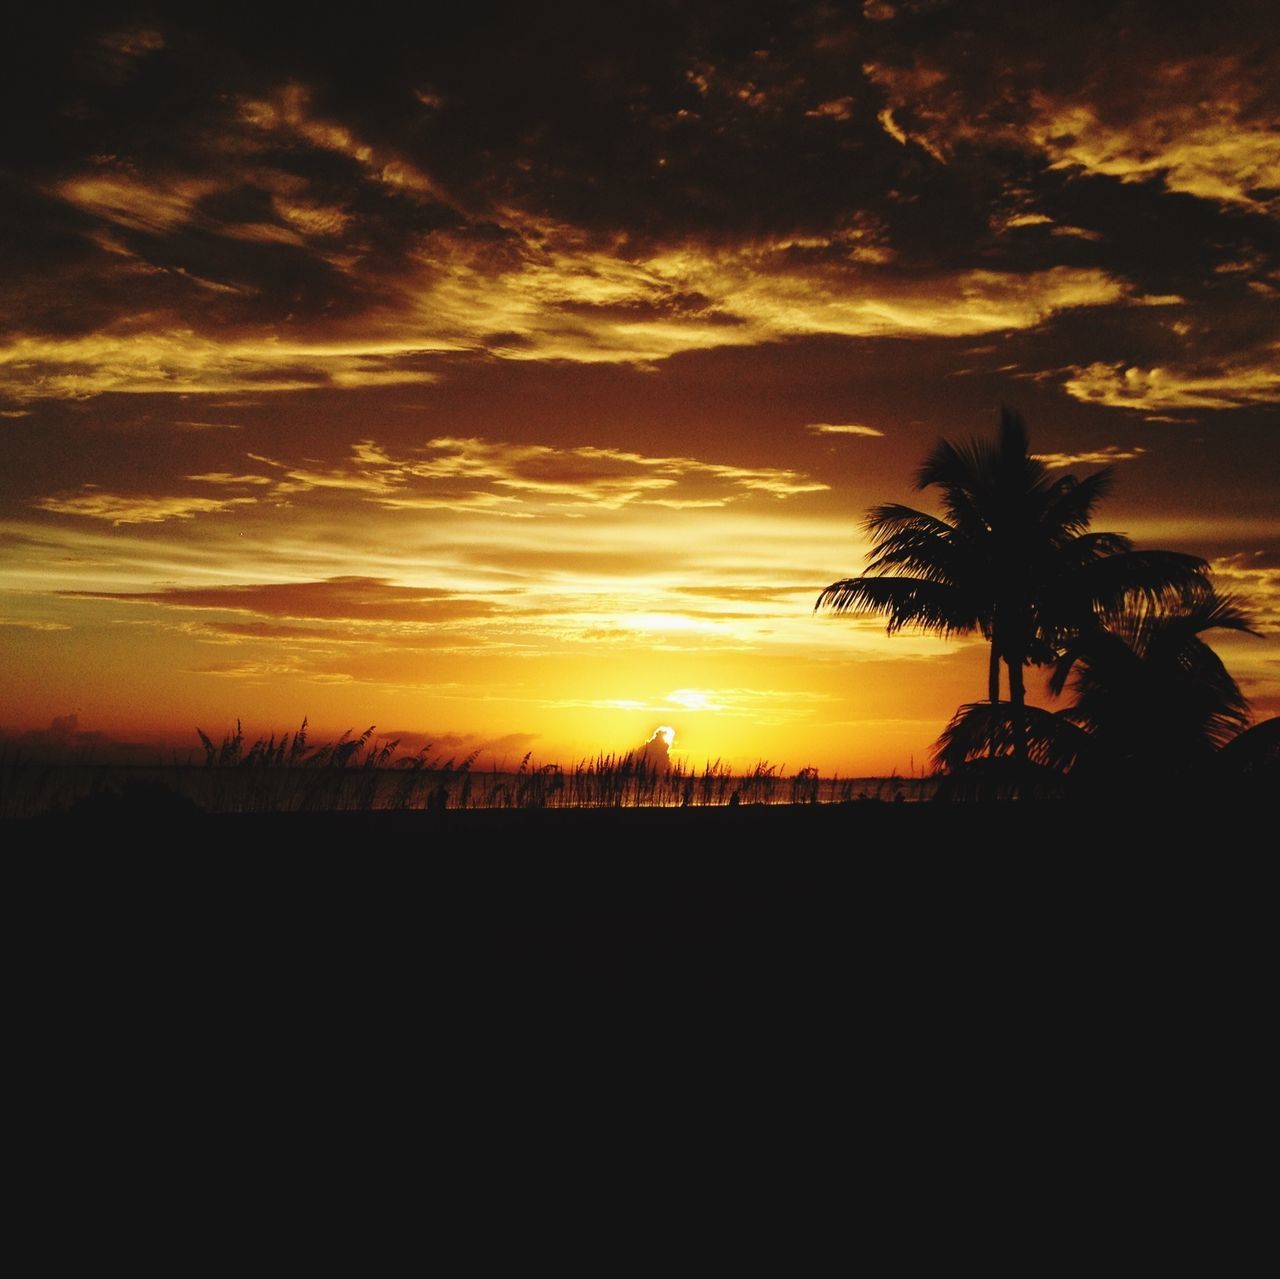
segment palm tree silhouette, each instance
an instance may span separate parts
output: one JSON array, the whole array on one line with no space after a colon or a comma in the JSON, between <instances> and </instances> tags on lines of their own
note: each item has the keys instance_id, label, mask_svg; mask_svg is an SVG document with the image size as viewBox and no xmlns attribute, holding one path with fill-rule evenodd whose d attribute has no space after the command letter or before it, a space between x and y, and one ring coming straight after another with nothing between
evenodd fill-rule
<instances>
[{"instance_id":1,"label":"palm tree silhouette","mask_svg":"<svg viewBox=\"0 0 1280 1279\"><path fill-rule=\"evenodd\" d=\"M1248 702L1220 659L1201 636L1208 630L1228 630L1256 634L1245 611L1233 597L1208 596L1163 613L1133 610L1107 628L1097 626L1083 633L1061 656L1050 680L1050 691L1057 696L1070 681L1076 702L1066 715L1088 734L1109 768L1129 775L1179 776L1206 767L1212 754L1243 731L1249 723Z\"/></svg>"},{"instance_id":2,"label":"palm tree silhouette","mask_svg":"<svg viewBox=\"0 0 1280 1279\"><path fill-rule=\"evenodd\" d=\"M1027 739L1031 769L1056 790L1066 781L1076 792L1103 793L1118 789L1150 791L1184 788L1203 779L1275 768L1280 742L1280 717L1249 728L1248 702L1203 634L1216 629L1256 634L1237 599L1212 594L1159 611L1134 608L1108 626L1094 625L1058 658L1049 689L1056 696L1069 684L1076 700L1060 712L1027 707ZM1015 733L1009 704L973 703L960 708L937 742L934 762L954 779L981 781L986 774L999 782L1016 750Z\"/></svg>"},{"instance_id":3,"label":"palm tree silhouette","mask_svg":"<svg viewBox=\"0 0 1280 1279\"><path fill-rule=\"evenodd\" d=\"M1102 620L1118 617L1136 604L1150 611L1208 594L1207 564L1197 557L1166 551L1136 551L1122 534L1088 532L1093 510L1112 484L1110 467L1078 481L1072 474L1053 479L1045 465L1030 454L1026 428L1019 414L1002 407L996 441L938 442L917 473L916 489L939 488L946 519L895 503L871 508L865 525L873 540L865 575L835 581L820 593L814 608L886 614L890 635L910 625L945 636L979 632L991 643L988 671L988 701L999 702L1001 662L1005 665L1016 742L1025 742L1025 666L1051 662L1077 636ZM1025 745L1017 753L1025 761Z\"/></svg>"}]
</instances>

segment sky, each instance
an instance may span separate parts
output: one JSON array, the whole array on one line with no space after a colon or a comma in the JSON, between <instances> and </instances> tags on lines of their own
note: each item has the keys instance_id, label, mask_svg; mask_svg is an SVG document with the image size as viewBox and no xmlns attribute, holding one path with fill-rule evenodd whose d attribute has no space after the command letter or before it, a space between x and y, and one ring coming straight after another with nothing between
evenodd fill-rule
<instances>
[{"instance_id":1,"label":"sky","mask_svg":"<svg viewBox=\"0 0 1280 1279\"><path fill-rule=\"evenodd\" d=\"M939 509L912 477L935 441L993 434L1001 403L1026 417L1033 449L1062 474L1117 469L1093 527L1209 559L1220 587L1246 599L1261 633L1215 644L1261 717L1280 712L1280 22L1272 3L801 3L491 4L397 11L222 5L179 17L160 8L30 6L9 20L0 166L0 732L27 747L199 749L194 729L364 731L495 761L570 760L638 746L661 724L674 730L673 757L865 774L918 769L956 705L986 695L982 640L885 633L882 619L813 613L818 590L864 566L866 509L886 501Z\"/></svg>"}]
</instances>

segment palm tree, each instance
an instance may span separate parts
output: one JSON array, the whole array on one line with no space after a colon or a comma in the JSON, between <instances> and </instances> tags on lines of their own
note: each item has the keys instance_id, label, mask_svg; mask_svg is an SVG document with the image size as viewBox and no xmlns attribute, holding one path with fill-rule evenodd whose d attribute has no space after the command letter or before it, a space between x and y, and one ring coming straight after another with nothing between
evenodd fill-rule
<instances>
[{"instance_id":1,"label":"palm tree","mask_svg":"<svg viewBox=\"0 0 1280 1279\"><path fill-rule=\"evenodd\" d=\"M866 574L834 582L820 593L814 608L886 614L889 635L910 625L945 636L979 632L989 641L988 700L999 702L1001 661L1005 665L1016 736L1024 739L1025 666L1052 662L1072 638L1100 619L1117 617L1136 604L1151 611L1208 593L1207 566L1200 558L1167 551L1136 551L1122 534L1088 532L1094 508L1112 484L1110 467L1081 480L1069 475L1053 479L1045 465L1030 454L1026 429L1019 414L1003 407L996 441L938 442L917 473L916 488L939 487L946 519L895 503L871 508L865 525L873 540Z\"/></svg>"},{"instance_id":2,"label":"palm tree","mask_svg":"<svg viewBox=\"0 0 1280 1279\"><path fill-rule=\"evenodd\" d=\"M1133 776L1178 777L1208 767L1211 755L1241 733L1249 723L1248 703L1235 681L1202 635L1212 629L1256 634L1246 613L1234 597L1211 595L1162 613L1134 610L1107 627L1095 627L1082 633L1057 661L1050 683L1050 692L1058 696L1070 681L1076 702L1065 714L1086 732L1109 768Z\"/></svg>"},{"instance_id":3,"label":"palm tree","mask_svg":"<svg viewBox=\"0 0 1280 1279\"><path fill-rule=\"evenodd\" d=\"M1027 740L1031 772L1051 788L1100 793L1119 788L1152 791L1184 788L1201 780L1236 773L1262 775L1275 768L1280 742L1280 718L1249 727L1248 702L1203 634L1216 629L1256 634L1237 600L1212 594L1157 612L1136 607L1109 626L1096 625L1078 637L1057 661L1049 689L1056 697L1070 684L1076 700L1060 712L1027 707ZM953 779L975 781L989 775L999 784L1015 751L1016 741L1009 704L974 703L960 708L936 744L935 763Z\"/></svg>"}]
</instances>

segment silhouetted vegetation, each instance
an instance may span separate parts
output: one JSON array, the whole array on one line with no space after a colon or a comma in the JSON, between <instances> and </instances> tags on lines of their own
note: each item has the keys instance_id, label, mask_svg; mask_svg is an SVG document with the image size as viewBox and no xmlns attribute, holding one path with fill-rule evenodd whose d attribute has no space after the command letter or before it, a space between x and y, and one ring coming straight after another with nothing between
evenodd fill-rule
<instances>
[{"instance_id":1,"label":"silhouetted vegetation","mask_svg":"<svg viewBox=\"0 0 1280 1279\"><path fill-rule=\"evenodd\" d=\"M909 625L945 636L979 632L990 642L988 701L999 702L1001 662L1006 669L1015 751L1026 758L1022 725L1025 696L1024 667L1052 663L1073 640L1099 620L1115 619L1137 604L1149 610L1200 598L1211 592L1204 560L1171 551L1137 551L1123 534L1088 532L1094 508L1113 484L1110 467L1079 481L1072 474L1057 478L1030 453L1026 429L1018 414L1003 408L996 441L939 442L916 474L916 489L939 488L946 519L895 503L871 508L865 525L873 540L866 575L833 582L819 596L815 607L886 614L890 635Z\"/></svg>"},{"instance_id":2,"label":"silhouetted vegetation","mask_svg":"<svg viewBox=\"0 0 1280 1279\"><path fill-rule=\"evenodd\" d=\"M944 636L979 632L991 643L987 702L962 705L935 746L935 764L946 776L941 796L1100 794L1231 784L1275 773L1277 731L1264 724L1246 732L1249 708L1237 685L1201 636L1208 629L1251 630L1239 601L1216 595L1204 560L1173 551L1137 551L1122 534L1088 532L1093 509L1112 484L1110 468L1080 480L1070 475L1056 479L1030 454L1026 429L1017 414L1004 409L996 442L939 443L920 468L915 486L941 489L946 520L899 504L873 507L866 522L873 539L867 575L835 582L819 595L815 608L884 613L891 634L909 625ZM1057 713L1026 705L1023 670L1026 665L1053 665L1049 691L1056 696L1070 683L1076 701ZM1000 700L999 664L1007 670L1009 699Z\"/></svg>"},{"instance_id":3,"label":"silhouetted vegetation","mask_svg":"<svg viewBox=\"0 0 1280 1279\"><path fill-rule=\"evenodd\" d=\"M1056 696L1069 686L1074 703L1055 712L1029 706L1027 724L1030 764L1029 784L1037 794L1134 798L1240 790L1280 779L1280 717L1249 727L1248 703L1218 656L1202 638L1206 631L1223 630L1251 633L1249 619L1235 599L1213 597L1158 612L1133 611L1110 626L1099 625L1078 638L1058 659L1049 688ZM938 742L934 760L948 778L942 793L967 796L998 795L1009 790L1014 741L1012 724L1006 704L977 703L960 707Z\"/></svg>"},{"instance_id":4,"label":"silhouetted vegetation","mask_svg":"<svg viewBox=\"0 0 1280 1279\"><path fill-rule=\"evenodd\" d=\"M210 813L317 813L334 812L734 807L741 805L811 804L927 798L932 794L932 779L822 777L816 768L804 767L790 775L784 766L763 761L741 773L717 759L695 768L680 760L657 763L643 751L601 754L568 766L537 763L529 752L514 769L476 767L478 752L441 757L428 745L411 754L400 754L400 742L375 738L375 728L343 734L336 742L311 743L305 719L296 732L246 740L240 721L217 742L198 728L204 763L176 762L151 768L104 764L45 764L14 757L0 759L0 817L27 817L53 810L121 814L144 794L168 812L194 805Z\"/></svg>"}]
</instances>

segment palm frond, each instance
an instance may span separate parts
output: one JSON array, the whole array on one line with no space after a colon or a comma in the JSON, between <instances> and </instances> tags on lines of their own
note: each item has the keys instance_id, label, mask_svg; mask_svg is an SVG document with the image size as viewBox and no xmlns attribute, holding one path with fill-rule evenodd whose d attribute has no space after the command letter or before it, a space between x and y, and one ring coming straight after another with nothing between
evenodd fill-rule
<instances>
[{"instance_id":1,"label":"palm frond","mask_svg":"<svg viewBox=\"0 0 1280 1279\"><path fill-rule=\"evenodd\" d=\"M1232 774L1255 775L1265 773L1272 776L1280 775L1280 715L1260 722L1238 734L1221 748L1218 759L1221 768Z\"/></svg>"},{"instance_id":2,"label":"palm frond","mask_svg":"<svg viewBox=\"0 0 1280 1279\"><path fill-rule=\"evenodd\" d=\"M838 613L866 611L886 615L888 619L888 633L892 634L910 625L945 636L970 632L981 623L970 602L954 585L917 578L864 576L837 581L823 590L817 598L815 609L829 608Z\"/></svg>"},{"instance_id":3,"label":"palm frond","mask_svg":"<svg viewBox=\"0 0 1280 1279\"><path fill-rule=\"evenodd\" d=\"M1202 558L1177 552L1158 550L1131 551L1100 556L1080 566L1076 587L1080 604L1109 621L1139 612L1150 612L1170 607L1187 605L1212 594L1207 563Z\"/></svg>"},{"instance_id":4,"label":"palm frond","mask_svg":"<svg viewBox=\"0 0 1280 1279\"><path fill-rule=\"evenodd\" d=\"M884 538L868 557L867 575L882 575L892 572L901 575L952 584L967 583L971 589L981 591L986 574L967 545L952 538L926 529L903 529Z\"/></svg>"},{"instance_id":5,"label":"palm frond","mask_svg":"<svg viewBox=\"0 0 1280 1279\"><path fill-rule=\"evenodd\" d=\"M917 472L915 487L920 490L934 485L941 489L943 506L954 525L959 528L977 531L988 527L990 510L995 490L995 475L998 456L995 446L985 441L970 441L963 444L940 440Z\"/></svg>"},{"instance_id":6,"label":"palm frond","mask_svg":"<svg viewBox=\"0 0 1280 1279\"><path fill-rule=\"evenodd\" d=\"M934 745L933 760L936 767L948 773L956 773L979 760L1014 758L1017 752L1017 726L1012 703L981 702L961 705ZM1033 765L1062 776L1068 775L1093 748L1089 735L1063 715L1026 705L1023 709L1028 745L1028 758Z\"/></svg>"},{"instance_id":7,"label":"palm frond","mask_svg":"<svg viewBox=\"0 0 1280 1279\"><path fill-rule=\"evenodd\" d=\"M892 535L905 529L914 529L922 531L931 531L939 536L954 535L956 531L951 525L935 516L901 504L884 504L869 509L863 528L876 540Z\"/></svg>"},{"instance_id":8,"label":"palm frond","mask_svg":"<svg viewBox=\"0 0 1280 1279\"><path fill-rule=\"evenodd\" d=\"M1101 671L1107 671L1113 680L1124 680L1127 669L1137 662L1137 656L1122 636L1097 624L1095 619L1094 623L1078 634L1056 660L1048 685L1051 696L1060 696L1077 664L1084 662Z\"/></svg>"},{"instance_id":9,"label":"palm frond","mask_svg":"<svg viewBox=\"0 0 1280 1279\"><path fill-rule=\"evenodd\" d=\"M1211 595L1163 610L1138 608L1112 621L1110 629L1096 622L1061 655L1049 684L1054 695L1061 692L1070 676L1076 702L1064 714L1091 732L1117 762L1153 777L1162 772L1170 777L1207 761L1212 750L1231 741L1248 723L1248 702L1216 652L1201 638L1205 631L1221 628L1249 632L1249 619L1236 600Z\"/></svg>"},{"instance_id":10,"label":"palm frond","mask_svg":"<svg viewBox=\"0 0 1280 1279\"><path fill-rule=\"evenodd\" d=\"M1089 532L1073 536L1056 549L1059 572L1068 577L1077 569L1096 560L1127 553L1132 550L1132 543L1126 535L1110 532Z\"/></svg>"},{"instance_id":11,"label":"palm frond","mask_svg":"<svg viewBox=\"0 0 1280 1279\"><path fill-rule=\"evenodd\" d=\"M1259 636L1246 605L1240 597L1229 593L1221 594L1211 590L1208 594L1196 598L1181 611L1170 619L1170 625L1183 627L1197 635L1211 629L1225 629Z\"/></svg>"},{"instance_id":12,"label":"palm frond","mask_svg":"<svg viewBox=\"0 0 1280 1279\"><path fill-rule=\"evenodd\" d=\"M1067 476L1055 483L1049 490L1044 519L1047 526L1060 535L1076 535L1086 531L1098 502L1113 488L1114 468L1105 468L1081 480Z\"/></svg>"}]
</instances>

